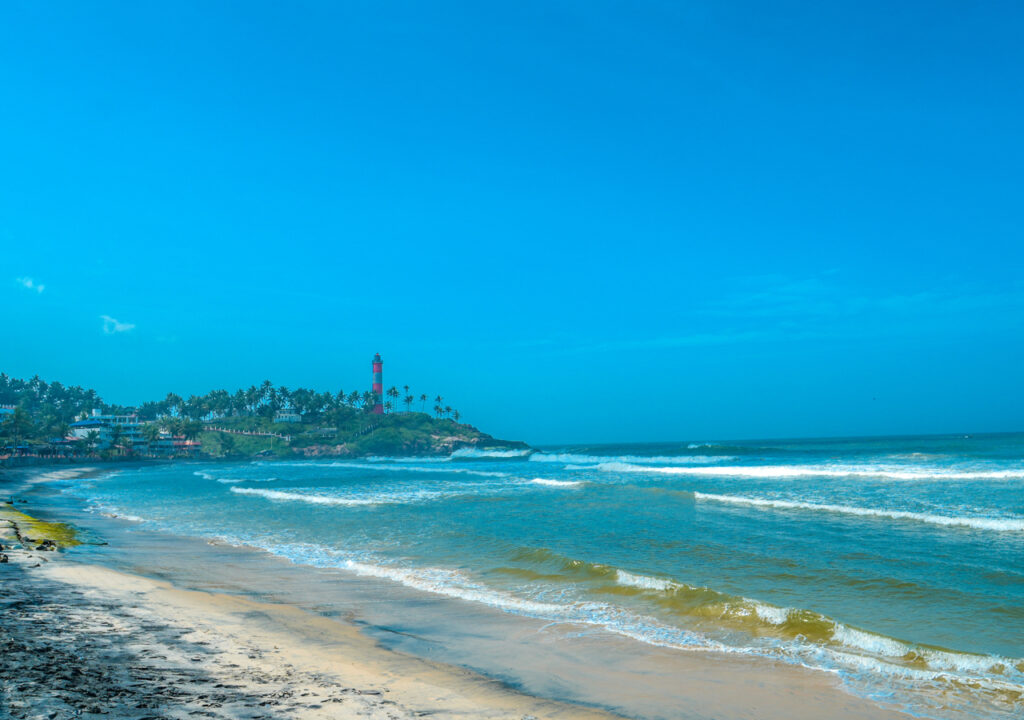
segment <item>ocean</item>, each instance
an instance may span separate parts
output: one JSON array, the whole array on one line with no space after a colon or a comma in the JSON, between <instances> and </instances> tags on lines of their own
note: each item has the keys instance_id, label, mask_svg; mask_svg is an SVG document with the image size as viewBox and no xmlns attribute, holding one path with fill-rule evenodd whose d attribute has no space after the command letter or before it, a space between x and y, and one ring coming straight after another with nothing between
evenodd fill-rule
<instances>
[{"instance_id":1,"label":"ocean","mask_svg":"<svg viewBox=\"0 0 1024 720\"><path fill-rule=\"evenodd\" d=\"M264 551L321 575L375 579L449 604L456 619L461 609L481 606L665 652L722 654L810 668L833 675L850 692L927 718L1020 717L1024 704L1024 434L1009 435L604 445L545 448L532 452L459 451L450 457L170 464L117 470L90 479L62 481L59 491L95 514L115 518L130 532L170 534Z\"/></svg>"}]
</instances>

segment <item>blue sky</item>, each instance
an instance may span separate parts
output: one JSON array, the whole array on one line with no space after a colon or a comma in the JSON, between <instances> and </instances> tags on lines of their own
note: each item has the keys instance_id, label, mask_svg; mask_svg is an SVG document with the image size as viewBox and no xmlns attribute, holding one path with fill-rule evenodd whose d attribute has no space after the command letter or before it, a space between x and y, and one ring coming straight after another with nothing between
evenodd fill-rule
<instances>
[{"instance_id":1,"label":"blue sky","mask_svg":"<svg viewBox=\"0 0 1024 720\"><path fill-rule=\"evenodd\" d=\"M90 386L121 404L270 380L293 387L367 389L373 352L385 356L385 382L443 396L468 420L495 434L539 443L1024 430L1024 173L1023 12L1018 3L556 2L538 3L5 3L0 11L0 316L0 370Z\"/></svg>"}]
</instances>

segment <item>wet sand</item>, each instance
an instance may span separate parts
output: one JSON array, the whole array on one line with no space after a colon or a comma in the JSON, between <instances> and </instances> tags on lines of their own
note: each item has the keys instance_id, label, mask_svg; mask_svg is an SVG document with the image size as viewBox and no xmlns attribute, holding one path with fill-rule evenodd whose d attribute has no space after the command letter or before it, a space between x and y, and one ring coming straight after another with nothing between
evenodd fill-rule
<instances>
[{"instance_id":1,"label":"wet sand","mask_svg":"<svg viewBox=\"0 0 1024 720\"><path fill-rule=\"evenodd\" d=\"M117 718L404 718L417 716L519 718L609 718L618 716L599 709L536 697L469 670L388 649L348 619L318 615L291 604L264 602L234 594L181 589L170 583L75 560L75 550L36 550L37 545L18 543L11 522L0 520L0 538L11 561L0 566L0 710L15 718L57 718L105 714ZM644 708L650 694L671 688L674 705L658 715L685 718L874 718L905 717L843 692L828 675L787 666L741 660L705 653L681 653L659 648L636 649L627 639L588 635L561 642L557 653L545 652L546 664L559 653L576 658L628 645L631 662L616 667L595 661L590 682L600 684L619 708ZM532 622L519 618L502 618L523 635L513 649L544 641ZM17 508L31 514L31 502ZM647 717L641 709L627 714Z\"/></svg>"}]
</instances>

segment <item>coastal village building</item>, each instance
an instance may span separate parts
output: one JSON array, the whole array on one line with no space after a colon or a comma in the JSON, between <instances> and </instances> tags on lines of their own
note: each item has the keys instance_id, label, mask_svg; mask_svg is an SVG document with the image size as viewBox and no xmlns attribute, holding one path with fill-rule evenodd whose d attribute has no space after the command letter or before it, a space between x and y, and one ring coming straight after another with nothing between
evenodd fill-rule
<instances>
[{"instance_id":1,"label":"coastal village building","mask_svg":"<svg viewBox=\"0 0 1024 720\"><path fill-rule=\"evenodd\" d=\"M274 417L274 422L296 423L301 422L302 418L299 414L290 409L288 410L282 410L277 412Z\"/></svg>"},{"instance_id":2,"label":"coastal village building","mask_svg":"<svg viewBox=\"0 0 1024 720\"><path fill-rule=\"evenodd\" d=\"M0 405L0 422L4 421L14 414L15 405Z\"/></svg>"},{"instance_id":3,"label":"coastal village building","mask_svg":"<svg viewBox=\"0 0 1024 720\"><path fill-rule=\"evenodd\" d=\"M120 426L121 444L134 446L145 445L146 440L142 432L143 425L136 415L103 415L97 410L93 410L91 415L70 425L72 435L77 439L85 439L92 430L99 433L99 450L111 447L113 443L114 428Z\"/></svg>"},{"instance_id":4,"label":"coastal village building","mask_svg":"<svg viewBox=\"0 0 1024 720\"><path fill-rule=\"evenodd\" d=\"M161 432L160 436L153 442L148 444L148 450L150 454L161 456L197 456L201 447L201 443L197 440L188 440L181 436L173 436L165 432Z\"/></svg>"}]
</instances>

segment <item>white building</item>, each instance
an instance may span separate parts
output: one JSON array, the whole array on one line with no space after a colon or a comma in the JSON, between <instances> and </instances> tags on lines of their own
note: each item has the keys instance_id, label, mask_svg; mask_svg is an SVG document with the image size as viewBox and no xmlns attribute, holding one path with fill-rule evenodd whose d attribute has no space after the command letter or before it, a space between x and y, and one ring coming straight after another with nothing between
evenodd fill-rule
<instances>
[{"instance_id":1,"label":"white building","mask_svg":"<svg viewBox=\"0 0 1024 720\"><path fill-rule=\"evenodd\" d=\"M71 433L74 437L82 439L86 438L90 432L95 431L99 434L99 441L98 448L102 449L110 447L113 443L113 432L115 427L120 427L120 445L144 445L147 441L142 433L142 425L136 415L103 415L97 410L93 410L91 415L84 419L71 424Z\"/></svg>"}]
</instances>

